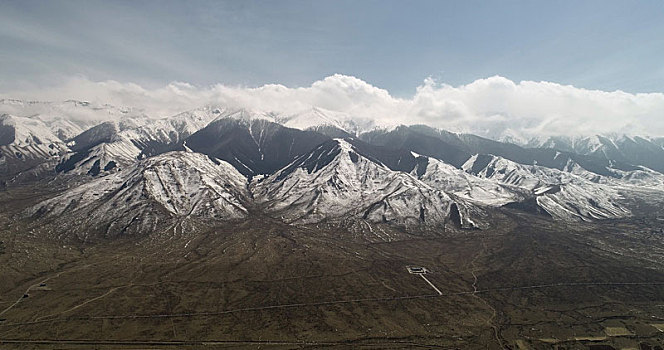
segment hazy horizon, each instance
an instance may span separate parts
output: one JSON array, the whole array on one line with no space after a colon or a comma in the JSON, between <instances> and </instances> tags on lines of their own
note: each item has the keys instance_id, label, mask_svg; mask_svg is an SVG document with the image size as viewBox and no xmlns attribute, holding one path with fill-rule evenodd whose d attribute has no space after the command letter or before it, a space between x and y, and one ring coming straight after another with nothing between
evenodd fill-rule
<instances>
[{"instance_id":1,"label":"hazy horizon","mask_svg":"<svg viewBox=\"0 0 664 350\"><path fill-rule=\"evenodd\" d=\"M174 82L158 88L145 88L138 84L113 81L96 82L85 78L75 78L62 85L0 94L0 98L57 102L71 99L140 109L152 117L164 117L210 105L216 105L283 114L293 114L314 107L347 114L354 118L371 119L381 126L423 124L452 131L473 133L494 138L508 137L525 138L556 136L588 136L598 134L622 134L658 137L664 135L664 97L663 93L633 94L621 91L610 92L584 89L550 82L521 81L517 83L498 75L479 80L464 85L454 86L439 82L430 77L425 79L410 98L395 97L388 91L352 76L335 74L303 87L289 87L279 84L268 84L256 87L233 86L221 84L200 87L181 82ZM4 106L0 112L17 114L10 107Z\"/></svg>"},{"instance_id":2,"label":"hazy horizon","mask_svg":"<svg viewBox=\"0 0 664 350\"><path fill-rule=\"evenodd\" d=\"M521 137L556 135L627 134L664 137L664 70L660 58L664 52L664 23L660 19L664 3L649 0L636 5L615 1L565 1L556 3L511 1L496 3L455 2L319 2L289 1L276 3L244 2L179 2L25 1L0 3L0 98L57 101L75 99L146 109L149 113L164 116L209 104L221 104L289 114L313 106L389 124L420 124L495 137L510 135Z\"/></svg>"}]
</instances>

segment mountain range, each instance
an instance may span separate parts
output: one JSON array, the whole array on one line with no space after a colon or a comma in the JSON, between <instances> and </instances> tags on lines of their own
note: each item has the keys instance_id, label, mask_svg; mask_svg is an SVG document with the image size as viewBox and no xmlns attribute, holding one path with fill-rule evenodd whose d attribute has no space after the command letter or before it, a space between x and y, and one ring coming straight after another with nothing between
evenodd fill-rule
<instances>
[{"instance_id":1,"label":"mountain range","mask_svg":"<svg viewBox=\"0 0 664 350\"><path fill-rule=\"evenodd\" d=\"M349 225L353 223L382 224L404 227L479 229L491 226L492 210L517 210L565 221L593 221L643 215L644 208L655 208L664 196L664 139L631 136L548 137L517 144L417 125L382 126L376 122L318 108L287 115L216 106L209 106L162 118L154 118L139 110L73 101L54 103L2 100L0 104L0 178L3 187L56 183L62 187L48 194L44 200L23 210L22 217L53 225L81 239L132 234L202 223L240 220L252 215L266 215L292 225L307 224Z\"/></svg>"}]
</instances>

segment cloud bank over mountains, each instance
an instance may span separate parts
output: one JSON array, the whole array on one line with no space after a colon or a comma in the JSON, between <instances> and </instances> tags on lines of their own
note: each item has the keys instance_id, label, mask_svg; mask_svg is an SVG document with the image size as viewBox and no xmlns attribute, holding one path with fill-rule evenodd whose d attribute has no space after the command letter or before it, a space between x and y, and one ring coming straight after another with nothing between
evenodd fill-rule
<instances>
[{"instance_id":1,"label":"cloud bank over mountains","mask_svg":"<svg viewBox=\"0 0 664 350\"><path fill-rule=\"evenodd\" d=\"M156 88L148 88L132 83L124 83L113 81L97 82L82 78L75 78L59 86L19 91L0 92L0 98L15 98L27 100L58 101L73 99L118 106L140 108L153 117L162 117L207 105L219 105L287 114L293 114L312 107L317 107L349 114L363 119L368 118L375 119L378 125L424 124L456 132L468 132L495 138L510 137L577 136L599 134L632 134L650 136L664 136L664 93L645 93L633 94L620 91L606 92L547 82L524 81L517 83L500 76L479 79L467 85L455 86L439 83L430 78L425 79L411 98L396 98L387 91L355 77L336 74L313 83L307 87L292 88L277 84L270 84L258 87L229 86L221 84L205 87L199 87L179 82Z\"/></svg>"}]
</instances>

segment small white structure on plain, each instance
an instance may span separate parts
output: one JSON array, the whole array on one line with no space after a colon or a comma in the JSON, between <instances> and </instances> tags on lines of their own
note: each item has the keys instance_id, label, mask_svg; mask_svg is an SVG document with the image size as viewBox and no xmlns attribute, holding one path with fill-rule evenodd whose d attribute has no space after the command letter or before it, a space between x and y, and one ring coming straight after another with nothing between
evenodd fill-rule
<instances>
[{"instance_id":1,"label":"small white structure on plain","mask_svg":"<svg viewBox=\"0 0 664 350\"><path fill-rule=\"evenodd\" d=\"M428 273L429 271L426 267L416 266L408 266L407 269L410 274L414 274L418 275L424 279L439 295L443 295L443 294L432 282L427 279L424 275Z\"/></svg>"},{"instance_id":2,"label":"small white structure on plain","mask_svg":"<svg viewBox=\"0 0 664 350\"><path fill-rule=\"evenodd\" d=\"M429 271L426 267L416 266L410 266L406 268L410 274L425 274L429 272Z\"/></svg>"}]
</instances>

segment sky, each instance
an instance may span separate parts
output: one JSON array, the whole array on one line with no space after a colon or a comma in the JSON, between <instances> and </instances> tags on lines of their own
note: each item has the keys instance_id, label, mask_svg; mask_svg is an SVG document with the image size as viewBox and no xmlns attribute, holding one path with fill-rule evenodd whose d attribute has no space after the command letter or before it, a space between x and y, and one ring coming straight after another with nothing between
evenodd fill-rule
<instances>
[{"instance_id":1,"label":"sky","mask_svg":"<svg viewBox=\"0 0 664 350\"><path fill-rule=\"evenodd\" d=\"M147 106L172 103L170 93L188 95L174 100L189 102L162 107L160 114L213 100L246 100L263 109L290 110L289 104L305 105L327 93L325 108L347 112L364 113L407 122L421 121L437 126L453 125L461 129L464 122L501 121L502 128L537 130L565 130L569 125L588 124L584 132L598 131L637 132L664 135L664 124L651 122L664 118L664 59L664 2L660 1L369 1L62 1L0 0L0 97L35 99L84 99ZM352 106L334 100L341 87L344 96L352 94L354 84L385 95L383 99L357 102L359 96L352 96ZM283 98L303 89L317 94L291 103ZM252 97L270 90L277 104ZM395 116L392 99L403 106ZM424 101L425 93L439 100ZM606 117L610 126L599 125Z\"/></svg>"}]
</instances>

